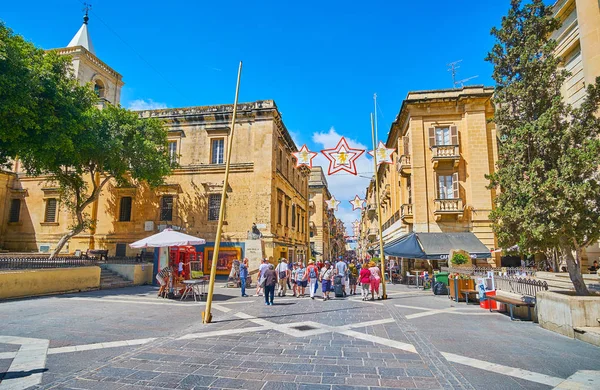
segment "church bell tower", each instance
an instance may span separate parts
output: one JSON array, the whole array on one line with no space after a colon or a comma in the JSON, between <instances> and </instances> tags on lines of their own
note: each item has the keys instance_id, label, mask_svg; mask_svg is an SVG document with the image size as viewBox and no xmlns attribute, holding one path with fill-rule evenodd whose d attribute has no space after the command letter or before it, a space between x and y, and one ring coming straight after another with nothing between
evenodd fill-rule
<instances>
[{"instance_id":1,"label":"church bell tower","mask_svg":"<svg viewBox=\"0 0 600 390\"><path fill-rule=\"evenodd\" d=\"M83 85L90 83L99 97L101 106L107 104L118 105L120 102L121 87L125 84L122 80L122 75L117 72L112 68L98 58L90 37L88 28L89 16L89 12L91 5L85 3L85 13L82 25L66 47L58 50L59 54L70 55L72 59L74 74L78 81Z\"/></svg>"}]
</instances>

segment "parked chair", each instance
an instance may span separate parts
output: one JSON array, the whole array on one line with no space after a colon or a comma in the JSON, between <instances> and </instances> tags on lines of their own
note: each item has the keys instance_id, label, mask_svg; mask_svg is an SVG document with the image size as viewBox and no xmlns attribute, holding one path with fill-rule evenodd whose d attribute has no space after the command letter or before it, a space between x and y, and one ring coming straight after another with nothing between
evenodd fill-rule
<instances>
[{"instance_id":1,"label":"parked chair","mask_svg":"<svg viewBox=\"0 0 600 390\"><path fill-rule=\"evenodd\" d=\"M416 285L416 276L411 274L408 270L406 273L407 281L407 285L409 285L411 284L411 280L414 280L415 287Z\"/></svg>"}]
</instances>

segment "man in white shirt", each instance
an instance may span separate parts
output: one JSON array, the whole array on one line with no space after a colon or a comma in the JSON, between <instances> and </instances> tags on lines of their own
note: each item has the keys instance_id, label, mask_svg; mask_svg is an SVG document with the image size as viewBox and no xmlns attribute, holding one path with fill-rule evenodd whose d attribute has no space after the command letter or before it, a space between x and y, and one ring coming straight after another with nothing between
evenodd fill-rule
<instances>
[{"instance_id":1,"label":"man in white shirt","mask_svg":"<svg viewBox=\"0 0 600 390\"><path fill-rule=\"evenodd\" d=\"M257 282L257 286L256 295L261 297L262 287L260 286L260 282L262 277L268 268L268 259L264 258L261 263L259 267L258 277Z\"/></svg>"},{"instance_id":2,"label":"man in white shirt","mask_svg":"<svg viewBox=\"0 0 600 390\"><path fill-rule=\"evenodd\" d=\"M347 273L348 267L346 263L340 258L338 261L335 265L335 269L336 275L340 275L342 279L341 282L342 283L343 295L346 296L346 287Z\"/></svg>"},{"instance_id":3,"label":"man in white shirt","mask_svg":"<svg viewBox=\"0 0 600 390\"><path fill-rule=\"evenodd\" d=\"M287 259L281 258L278 265L275 270L277 274L278 286L278 297L285 296L287 291L287 282L290 275L289 274L290 272L288 268Z\"/></svg>"}]
</instances>

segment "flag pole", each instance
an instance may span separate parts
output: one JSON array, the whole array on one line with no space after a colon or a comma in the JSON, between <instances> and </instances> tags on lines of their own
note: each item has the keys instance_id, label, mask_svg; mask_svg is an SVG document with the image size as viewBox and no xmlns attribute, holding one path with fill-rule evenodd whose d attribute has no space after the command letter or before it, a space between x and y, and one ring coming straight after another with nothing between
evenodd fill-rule
<instances>
[{"instance_id":1,"label":"flag pole","mask_svg":"<svg viewBox=\"0 0 600 390\"><path fill-rule=\"evenodd\" d=\"M375 179L375 184L376 192L375 201L377 209L378 215L379 237L380 254L382 279L382 299L387 299L386 287L385 280L385 259L383 242L382 219L382 214L380 202L380 191L378 179L378 168L376 147L376 143L374 125L374 118L372 113L371 115L372 142L373 144L373 156Z\"/></svg>"},{"instance_id":2,"label":"flag pole","mask_svg":"<svg viewBox=\"0 0 600 390\"><path fill-rule=\"evenodd\" d=\"M234 131L236 120L238 100L242 67L242 61L240 61L239 65L236 88L231 125L231 130L229 136L226 153L225 174L221 196L218 225L214 246L213 253L210 275L209 286L205 310L202 314L203 323L207 324L211 322L212 318L211 309L213 297L218 257L219 253L224 217L228 184L228 179L230 168Z\"/></svg>"}]
</instances>

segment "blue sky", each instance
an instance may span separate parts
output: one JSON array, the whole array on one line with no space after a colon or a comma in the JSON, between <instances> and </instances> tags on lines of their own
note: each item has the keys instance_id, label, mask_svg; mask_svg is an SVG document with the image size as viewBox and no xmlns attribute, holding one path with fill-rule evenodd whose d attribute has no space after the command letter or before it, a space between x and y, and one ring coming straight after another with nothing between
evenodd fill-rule
<instances>
[{"instance_id":1,"label":"blue sky","mask_svg":"<svg viewBox=\"0 0 600 390\"><path fill-rule=\"evenodd\" d=\"M384 140L407 92L413 90L452 88L452 80L445 64L462 59L457 78L478 77L467 84L493 85L491 78L492 66L483 60L493 44L489 31L508 10L510 0L416 1L316 1L310 0L294 2L270 1L137 1L91 0L93 5L88 26L98 57L122 74L125 82L121 103L126 107L178 107L229 103L233 101L238 60L245 61L239 101L271 99L276 101L287 127L299 144L306 143L312 151L335 146L340 135L347 137L352 146L371 146L369 114L373 111L373 93L378 95L379 138ZM0 5L0 18L15 31L43 48L65 47L80 27L82 19L82 6L79 0L33 1L3 1ZM346 223L360 217L358 211L352 213L348 201L356 194L362 195L373 170L365 156L359 167L364 178L341 175L328 177L333 194L343 203L338 214Z\"/></svg>"}]
</instances>

